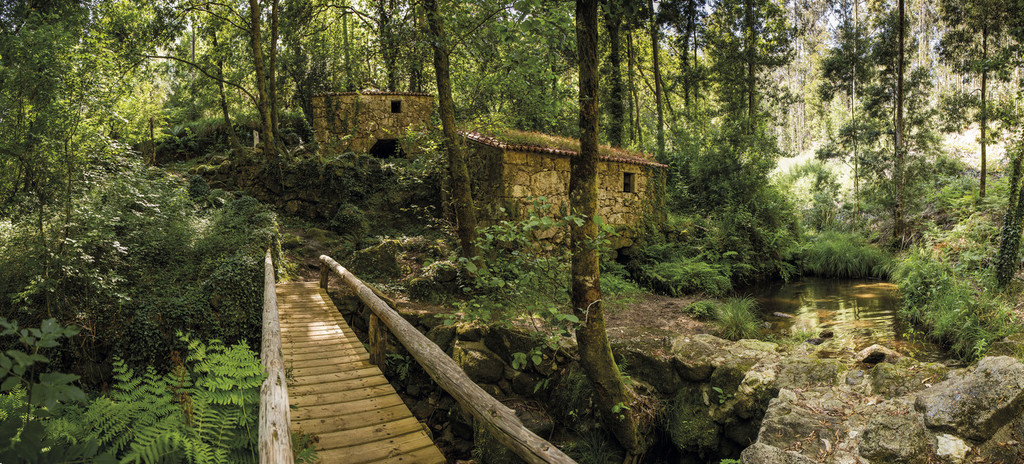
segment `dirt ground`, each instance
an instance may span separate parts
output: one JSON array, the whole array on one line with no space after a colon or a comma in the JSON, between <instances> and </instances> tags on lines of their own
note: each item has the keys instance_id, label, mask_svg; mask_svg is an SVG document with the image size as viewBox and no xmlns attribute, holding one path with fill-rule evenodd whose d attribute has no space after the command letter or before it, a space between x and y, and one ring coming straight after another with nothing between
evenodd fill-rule
<instances>
[{"instance_id":1,"label":"dirt ground","mask_svg":"<svg viewBox=\"0 0 1024 464\"><path fill-rule=\"evenodd\" d=\"M682 334L709 333L713 328L705 323L692 319L684 313L684 308L701 298L697 296L689 296L678 298L652 294L641 294L638 300L618 308L606 309L605 319L607 331L610 337L632 333L636 333L638 329L651 329L655 332L671 332Z\"/></svg>"}]
</instances>

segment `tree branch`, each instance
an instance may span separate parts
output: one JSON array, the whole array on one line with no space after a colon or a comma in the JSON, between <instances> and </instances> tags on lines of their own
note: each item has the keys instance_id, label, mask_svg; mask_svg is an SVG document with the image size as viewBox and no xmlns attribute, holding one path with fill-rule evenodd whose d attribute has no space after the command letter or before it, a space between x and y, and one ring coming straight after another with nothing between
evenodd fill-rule
<instances>
[{"instance_id":1,"label":"tree branch","mask_svg":"<svg viewBox=\"0 0 1024 464\"><path fill-rule=\"evenodd\" d=\"M190 61L182 58L168 55L144 55L148 58L155 59L162 59L176 61L190 66L216 82L220 82L235 88L239 90L249 98L253 104L256 104L257 100L247 89L236 83L219 78L206 70L196 63Z\"/></svg>"}]
</instances>

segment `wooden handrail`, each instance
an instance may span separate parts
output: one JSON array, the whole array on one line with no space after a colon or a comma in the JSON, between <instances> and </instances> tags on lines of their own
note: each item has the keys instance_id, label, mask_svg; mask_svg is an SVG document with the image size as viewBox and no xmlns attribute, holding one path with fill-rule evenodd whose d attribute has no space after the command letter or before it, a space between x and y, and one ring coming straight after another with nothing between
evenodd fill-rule
<instances>
[{"instance_id":1,"label":"wooden handrail","mask_svg":"<svg viewBox=\"0 0 1024 464\"><path fill-rule=\"evenodd\" d=\"M275 273L270 248L265 256L265 278L264 305L262 317L262 334L261 361L268 375L261 386L260 395L259 426L259 447L260 464L292 464L294 461L291 440L287 384L283 356L276 290Z\"/></svg>"},{"instance_id":2,"label":"wooden handrail","mask_svg":"<svg viewBox=\"0 0 1024 464\"><path fill-rule=\"evenodd\" d=\"M359 279L327 255L320 255L320 261L342 279L386 326L436 383L464 407L497 440L525 461L532 464L556 463L563 464L575 464L573 460L556 447L527 429L516 416L515 412L491 396L470 379L465 373L449 356L390 307ZM326 286L326 272L321 272L321 284Z\"/></svg>"}]
</instances>

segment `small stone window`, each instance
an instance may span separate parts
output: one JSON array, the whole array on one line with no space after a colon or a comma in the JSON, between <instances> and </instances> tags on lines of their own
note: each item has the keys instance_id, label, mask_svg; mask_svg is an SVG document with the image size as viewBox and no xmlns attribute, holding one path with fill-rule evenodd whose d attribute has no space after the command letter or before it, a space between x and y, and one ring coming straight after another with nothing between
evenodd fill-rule
<instances>
[{"instance_id":1,"label":"small stone window","mask_svg":"<svg viewBox=\"0 0 1024 464\"><path fill-rule=\"evenodd\" d=\"M402 101L400 100L391 100L390 105L391 103L391 113L401 113L402 111Z\"/></svg>"},{"instance_id":2,"label":"small stone window","mask_svg":"<svg viewBox=\"0 0 1024 464\"><path fill-rule=\"evenodd\" d=\"M636 189L635 177L635 173L625 172L623 174L623 193L635 193Z\"/></svg>"}]
</instances>

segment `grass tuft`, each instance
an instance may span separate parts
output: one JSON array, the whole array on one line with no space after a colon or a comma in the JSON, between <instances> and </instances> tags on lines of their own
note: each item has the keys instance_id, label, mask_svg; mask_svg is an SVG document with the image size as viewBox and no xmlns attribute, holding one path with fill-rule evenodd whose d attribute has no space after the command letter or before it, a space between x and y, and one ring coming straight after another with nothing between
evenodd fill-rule
<instances>
[{"instance_id":1,"label":"grass tuft","mask_svg":"<svg viewBox=\"0 0 1024 464\"><path fill-rule=\"evenodd\" d=\"M757 305L756 301L750 297L742 297L740 298L729 298L719 305L717 312L717 322L723 337L730 340L751 339L758 338L762 332L759 318L756 313Z\"/></svg>"},{"instance_id":2,"label":"grass tuft","mask_svg":"<svg viewBox=\"0 0 1024 464\"><path fill-rule=\"evenodd\" d=\"M835 278L857 278L876 277L883 278L888 276L891 259L886 252L871 244L856 234L830 231L821 233L804 246L801 253L803 270L805 274Z\"/></svg>"}]
</instances>

